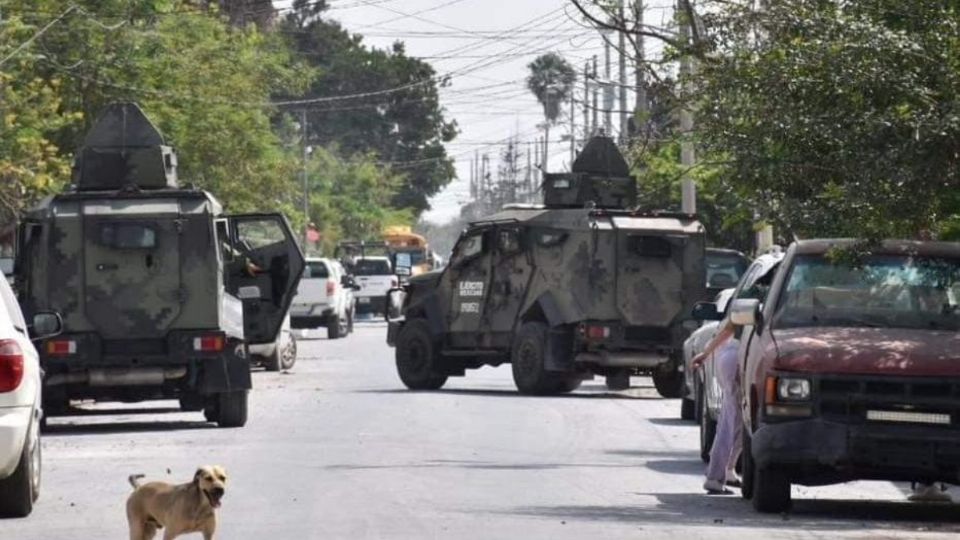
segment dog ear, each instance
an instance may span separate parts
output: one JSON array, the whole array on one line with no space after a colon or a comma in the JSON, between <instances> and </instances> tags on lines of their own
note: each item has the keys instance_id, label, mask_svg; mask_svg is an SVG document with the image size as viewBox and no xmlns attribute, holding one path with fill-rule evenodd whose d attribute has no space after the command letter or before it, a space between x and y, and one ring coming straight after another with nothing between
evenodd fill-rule
<instances>
[{"instance_id":1,"label":"dog ear","mask_svg":"<svg viewBox=\"0 0 960 540\"><path fill-rule=\"evenodd\" d=\"M198 468L194 475L193 480L194 483L199 485L202 474L203 476L204 469L202 468Z\"/></svg>"}]
</instances>

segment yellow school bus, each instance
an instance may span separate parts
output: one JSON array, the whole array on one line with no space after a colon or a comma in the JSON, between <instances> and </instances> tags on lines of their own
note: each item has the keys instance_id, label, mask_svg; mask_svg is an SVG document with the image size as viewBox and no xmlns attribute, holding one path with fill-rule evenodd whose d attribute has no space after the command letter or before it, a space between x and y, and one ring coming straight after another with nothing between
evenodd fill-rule
<instances>
[{"instance_id":1,"label":"yellow school bus","mask_svg":"<svg viewBox=\"0 0 960 540\"><path fill-rule=\"evenodd\" d=\"M432 253L425 238L413 232L409 226L392 226L386 228L383 233L383 240L388 246L394 259L398 253L408 254L411 267L411 275L417 275L432 270L434 262Z\"/></svg>"}]
</instances>

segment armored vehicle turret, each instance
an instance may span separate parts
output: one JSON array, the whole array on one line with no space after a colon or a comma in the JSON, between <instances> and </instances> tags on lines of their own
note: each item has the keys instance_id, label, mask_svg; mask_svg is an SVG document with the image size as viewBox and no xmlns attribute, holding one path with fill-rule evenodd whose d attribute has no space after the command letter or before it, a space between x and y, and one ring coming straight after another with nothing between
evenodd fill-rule
<instances>
[{"instance_id":1,"label":"armored vehicle turret","mask_svg":"<svg viewBox=\"0 0 960 540\"><path fill-rule=\"evenodd\" d=\"M185 410L204 410L206 417L226 427L246 423L247 391L251 388L249 346L276 341L305 262L286 221L280 214L226 216L213 194L196 189L178 187L176 154L136 104L121 103L109 106L92 127L76 156L71 190L49 197L27 214L20 227L16 279L21 301L28 312L52 310L62 314L65 333L39 346L45 376L43 394L47 416L65 411L71 399L117 400L178 399Z\"/></svg>"},{"instance_id":2,"label":"armored vehicle turret","mask_svg":"<svg viewBox=\"0 0 960 540\"><path fill-rule=\"evenodd\" d=\"M411 278L404 290L391 293L391 306L402 300L402 317L389 321L388 342L396 347L396 363L401 380L410 388L439 388L448 378L485 365L511 364L515 384L521 392L539 394L571 391L595 375L604 375L610 388L625 389L632 374L651 374L661 395L677 398L682 388L681 359L683 341L697 324L689 318L694 304L703 298L705 286L704 229L694 216L679 214L645 214L636 211L636 184L612 140L594 137L575 162L571 173L544 176L544 206L506 206L501 212L470 224L461 236L445 270Z\"/></svg>"}]
</instances>

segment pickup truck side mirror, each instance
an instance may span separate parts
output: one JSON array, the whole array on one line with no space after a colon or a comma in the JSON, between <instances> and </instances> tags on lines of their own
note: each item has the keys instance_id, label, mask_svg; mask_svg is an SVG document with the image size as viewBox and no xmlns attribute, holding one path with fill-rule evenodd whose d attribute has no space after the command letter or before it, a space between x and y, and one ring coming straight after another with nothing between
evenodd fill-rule
<instances>
[{"instance_id":1,"label":"pickup truck side mirror","mask_svg":"<svg viewBox=\"0 0 960 540\"><path fill-rule=\"evenodd\" d=\"M733 303L730 309L731 317L731 321L734 325L741 326L760 326L761 322L760 301L756 299L736 299Z\"/></svg>"}]
</instances>

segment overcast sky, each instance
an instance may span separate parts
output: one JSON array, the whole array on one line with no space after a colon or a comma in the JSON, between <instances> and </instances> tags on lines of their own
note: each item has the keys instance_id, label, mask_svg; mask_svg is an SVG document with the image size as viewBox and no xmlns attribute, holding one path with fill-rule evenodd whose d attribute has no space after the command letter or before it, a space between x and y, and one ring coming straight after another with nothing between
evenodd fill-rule
<instances>
[{"instance_id":1,"label":"overcast sky","mask_svg":"<svg viewBox=\"0 0 960 540\"><path fill-rule=\"evenodd\" d=\"M542 108L525 86L529 63L543 52L559 52L581 73L584 63L595 54L599 56L602 76L604 57L603 43L596 31L585 26L568 0L328 0L331 7L325 17L340 21L349 31L365 35L365 42L373 47L386 48L398 39L405 42L407 53L431 63L439 75L450 75L452 84L441 91L441 102L448 118L458 121L461 135L447 146L448 153L455 161L459 177L431 201L433 208L424 218L442 223L459 215L460 207L469 202L470 160L477 151L490 154L491 166L494 170L505 139L515 135L523 143L535 141L543 132L536 126L543 122ZM567 169L570 159L569 143L558 140L569 132L569 116L564 114L562 127L551 131L549 170L556 171ZM647 12L647 22L656 24L669 15L670 0L657 0ZM577 110L577 139L584 138L581 112ZM612 69L617 70L615 50ZM660 48L655 44L649 44L650 49ZM278 8L288 2L277 2Z\"/></svg>"}]
</instances>

